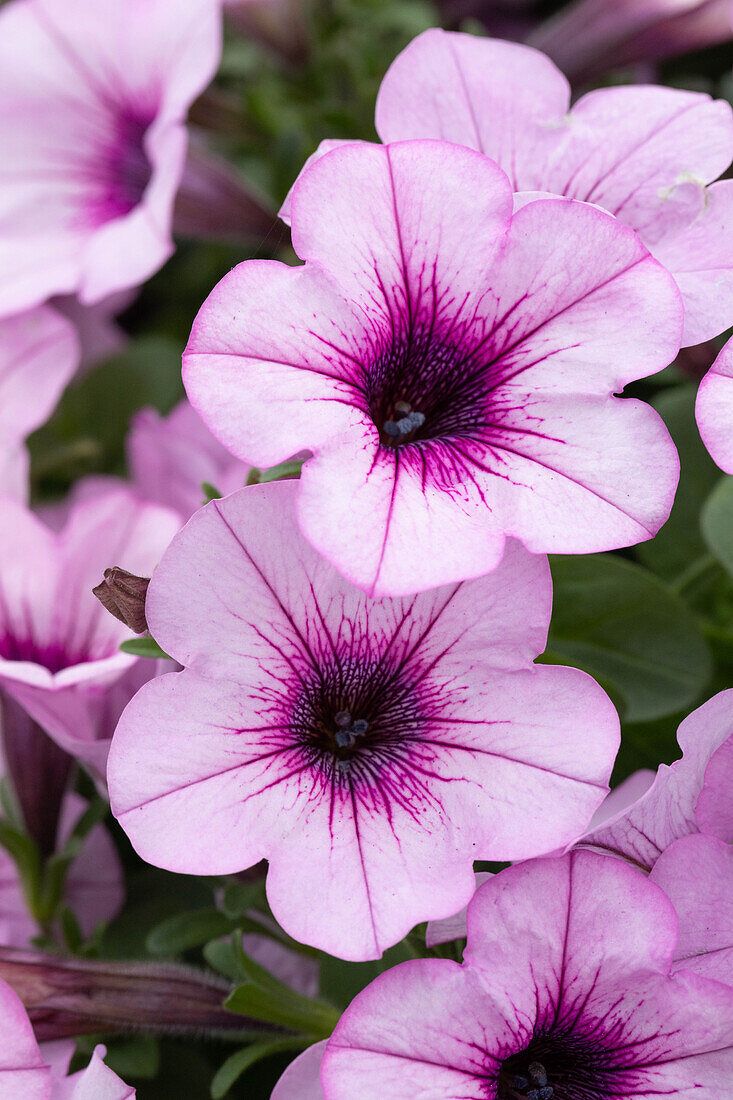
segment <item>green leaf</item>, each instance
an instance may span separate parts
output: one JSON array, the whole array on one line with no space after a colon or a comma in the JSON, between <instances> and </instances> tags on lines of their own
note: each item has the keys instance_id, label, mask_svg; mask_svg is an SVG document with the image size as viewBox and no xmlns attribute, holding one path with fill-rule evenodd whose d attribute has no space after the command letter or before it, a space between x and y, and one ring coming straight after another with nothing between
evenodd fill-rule
<instances>
[{"instance_id":1,"label":"green leaf","mask_svg":"<svg viewBox=\"0 0 733 1100\"><path fill-rule=\"evenodd\" d=\"M302 1040L291 1038L277 1039L253 1044L236 1052L225 1061L212 1080L211 1089L212 1100L221 1100L229 1091L243 1073L258 1061L271 1055L290 1050L301 1050L308 1044Z\"/></svg>"},{"instance_id":2,"label":"green leaf","mask_svg":"<svg viewBox=\"0 0 733 1100\"><path fill-rule=\"evenodd\" d=\"M217 488L207 481L201 482L201 490L203 497L203 503L205 504L215 499L221 499L223 495Z\"/></svg>"},{"instance_id":3,"label":"green leaf","mask_svg":"<svg viewBox=\"0 0 733 1100\"><path fill-rule=\"evenodd\" d=\"M647 570L615 555L553 557L554 607L547 660L570 664L585 670L608 687L621 704L622 716L628 722L647 722L691 705L709 683L712 672L711 653L695 618L685 603Z\"/></svg>"},{"instance_id":4,"label":"green leaf","mask_svg":"<svg viewBox=\"0 0 733 1100\"><path fill-rule=\"evenodd\" d=\"M278 480L284 478L291 478L300 476L303 464L302 460L296 461L287 461L270 468L264 469L252 468L249 473L247 480L247 485L262 484Z\"/></svg>"},{"instance_id":5,"label":"green leaf","mask_svg":"<svg viewBox=\"0 0 733 1100\"><path fill-rule=\"evenodd\" d=\"M181 953L228 934L233 930L233 921L215 908L208 908L195 911L177 913L156 926L147 936L146 947L151 954L162 955L169 955Z\"/></svg>"},{"instance_id":6,"label":"green leaf","mask_svg":"<svg viewBox=\"0 0 733 1100\"><path fill-rule=\"evenodd\" d=\"M121 652L135 656L156 659L172 659L162 649L152 637L143 636L122 641L119 646Z\"/></svg>"},{"instance_id":7,"label":"green leaf","mask_svg":"<svg viewBox=\"0 0 733 1100\"><path fill-rule=\"evenodd\" d=\"M0 819L0 844L10 855L15 863L18 870L25 898L33 915L36 916L41 889L42 873L42 865L38 850L34 842L27 834L12 826L6 820Z\"/></svg>"},{"instance_id":8,"label":"green leaf","mask_svg":"<svg viewBox=\"0 0 733 1100\"><path fill-rule=\"evenodd\" d=\"M719 481L704 504L700 519L702 534L709 551L733 578L733 477L724 476Z\"/></svg>"},{"instance_id":9,"label":"green leaf","mask_svg":"<svg viewBox=\"0 0 733 1100\"><path fill-rule=\"evenodd\" d=\"M258 881L254 883L232 883L226 886L223 892L221 906L222 910L228 917L235 918L245 914L249 910L253 908L262 898L264 893L263 883Z\"/></svg>"},{"instance_id":10,"label":"green leaf","mask_svg":"<svg viewBox=\"0 0 733 1100\"><path fill-rule=\"evenodd\" d=\"M720 476L719 472L701 441L695 420L694 409L697 386L687 383L675 386L659 395L653 403L665 421L679 452L681 464L680 480L670 517L653 540L638 545L635 549L636 556L642 563L667 580L676 576L705 551L699 523L700 510L708 494Z\"/></svg>"},{"instance_id":11,"label":"green leaf","mask_svg":"<svg viewBox=\"0 0 733 1100\"><path fill-rule=\"evenodd\" d=\"M158 1039L150 1037L137 1036L132 1038L105 1040L108 1046L107 1052L104 1059L106 1064L125 1080L132 1076L150 1080L157 1076L160 1066L160 1055Z\"/></svg>"},{"instance_id":12,"label":"green leaf","mask_svg":"<svg viewBox=\"0 0 733 1100\"><path fill-rule=\"evenodd\" d=\"M282 994L248 981L236 988L225 1002L225 1007L233 1012L308 1036L315 1040L328 1038L339 1019L339 1013L334 1007L323 1002L308 999L283 986Z\"/></svg>"}]
</instances>

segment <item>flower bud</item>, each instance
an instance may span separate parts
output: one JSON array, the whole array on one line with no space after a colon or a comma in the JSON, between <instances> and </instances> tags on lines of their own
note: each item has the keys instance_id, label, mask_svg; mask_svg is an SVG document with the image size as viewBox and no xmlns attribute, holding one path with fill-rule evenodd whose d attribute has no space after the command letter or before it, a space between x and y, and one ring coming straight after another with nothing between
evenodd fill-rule
<instances>
[{"instance_id":1,"label":"flower bud","mask_svg":"<svg viewBox=\"0 0 733 1100\"><path fill-rule=\"evenodd\" d=\"M193 1033L205 1032L234 1035L255 1030L273 1032L278 1030L227 1010L221 1006L231 987L226 980L186 966L62 958L36 951L0 947L0 977L14 989L25 1006L39 1043L100 1032Z\"/></svg>"},{"instance_id":2,"label":"flower bud","mask_svg":"<svg viewBox=\"0 0 733 1100\"><path fill-rule=\"evenodd\" d=\"M145 600L150 578L139 577L119 567L105 569L103 581L92 590L94 595L111 614L137 634L143 634L148 630L145 614Z\"/></svg>"},{"instance_id":3,"label":"flower bud","mask_svg":"<svg viewBox=\"0 0 733 1100\"><path fill-rule=\"evenodd\" d=\"M47 859L55 850L62 802L72 770L73 760L65 751L55 744L45 732L12 697L3 692L0 696L0 725L3 753L7 769L27 831L35 842L42 857Z\"/></svg>"}]
</instances>

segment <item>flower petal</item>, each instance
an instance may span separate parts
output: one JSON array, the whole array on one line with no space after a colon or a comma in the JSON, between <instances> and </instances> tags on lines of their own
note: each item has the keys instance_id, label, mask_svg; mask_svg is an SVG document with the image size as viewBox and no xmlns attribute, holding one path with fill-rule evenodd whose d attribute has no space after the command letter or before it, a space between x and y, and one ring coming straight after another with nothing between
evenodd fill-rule
<instances>
[{"instance_id":1,"label":"flower petal","mask_svg":"<svg viewBox=\"0 0 733 1100\"><path fill-rule=\"evenodd\" d=\"M699 431L705 445L718 466L727 473L733 474L733 340L729 340L702 381L698 393L695 412Z\"/></svg>"},{"instance_id":2,"label":"flower petal","mask_svg":"<svg viewBox=\"0 0 733 1100\"><path fill-rule=\"evenodd\" d=\"M733 847L713 837L698 835L690 835L674 842L660 856L650 874L650 879L663 889L674 905L679 921L679 935L674 957L676 969L691 970L700 975L733 985Z\"/></svg>"}]
</instances>

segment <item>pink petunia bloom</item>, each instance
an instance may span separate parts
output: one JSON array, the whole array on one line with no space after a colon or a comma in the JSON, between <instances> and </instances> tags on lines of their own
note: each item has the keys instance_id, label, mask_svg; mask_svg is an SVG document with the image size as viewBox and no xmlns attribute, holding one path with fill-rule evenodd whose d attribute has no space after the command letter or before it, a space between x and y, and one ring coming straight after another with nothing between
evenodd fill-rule
<instances>
[{"instance_id":1,"label":"pink petunia bloom","mask_svg":"<svg viewBox=\"0 0 733 1100\"><path fill-rule=\"evenodd\" d=\"M661 765L651 785L645 774L639 785L638 798L619 806L617 791L613 793L599 811L595 822L580 843L582 847L618 857L645 871L667 892L678 911L681 953L676 964L733 984L733 847L733 820L730 809L730 764L733 753L733 689L719 693L690 715L679 727L678 740L684 756L670 766ZM618 790L629 789L639 781L634 775Z\"/></svg>"},{"instance_id":2,"label":"pink petunia bloom","mask_svg":"<svg viewBox=\"0 0 733 1100\"><path fill-rule=\"evenodd\" d=\"M315 453L303 466L298 503L298 520L307 539L353 583L373 595L402 595L486 573L500 562L506 536L518 537L532 552L584 553L650 539L669 514L677 479L677 456L659 416L643 403L614 397L627 383L665 367L680 346L681 302L673 281L628 228L593 206L560 199L530 202L513 215L512 189L506 175L485 156L444 142L417 141L385 146L362 144L335 148L301 175L292 194L293 243L307 264L294 268L267 261L247 261L223 279L200 310L184 360L184 379L190 400L228 450L257 465L270 466L305 448Z\"/></svg>"},{"instance_id":3,"label":"pink petunia bloom","mask_svg":"<svg viewBox=\"0 0 733 1100\"><path fill-rule=\"evenodd\" d=\"M439 1097L443 1100L580 1100L616 1096L637 1100L658 1096L714 1098L726 1094L733 1071L733 988L686 972L670 973L677 932L674 910L662 891L624 863L585 852L575 852L562 858L537 860L503 871L479 889L469 907L467 948L463 965L438 959L408 961L381 975L356 998L337 1026L322 1058L321 1077L325 1100L375 1096L390 1100ZM277 1100L290 1100L296 1093L284 1091Z\"/></svg>"},{"instance_id":4,"label":"pink petunia bloom","mask_svg":"<svg viewBox=\"0 0 733 1100\"><path fill-rule=\"evenodd\" d=\"M40 1050L22 1002L10 986L0 980L0 1026L3 1038L0 1048L0 1096L9 1100L132 1100L135 1096L135 1090L125 1085L115 1073L104 1064L105 1047L97 1046L86 1069L67 1077L69 1063L74 1050L73 1042L54 1043L47 1052Z\"/></svg>"},{"instance_id":5,"label":"pink petunia bloom","mask_svg":"<svg viewBox=\"0 0 733 1100\"><path fill-rule=\"evenodd\" d=\"M552 595L546 560L511 544L499 569L485 577L400 600L369 600L315 553L298 531L294 514L296 482L248 487L199 511L173 541L150 582L146 604L150 632L186 668L147 684L126 709L115 733L107 772L113 812L143 859L172 871L199 874L233 873L268 858L267 893L274 917L292 937L347 959L375 958L422 920L449 916L466 903L474 891L473 859L518 859L549 850L589 819L604 790L618 743L618 717L603 690L578 670L531 664L545 644Z\"/></svg>"},{"instance_id":6,"label":"pink petunia bloom","mask_svg":"<svg viewBox=\"0 0 733 1100\"><path fill-rule=\"evenodd\" d=\"M678 741L684 755L670 766L661 765L652 784L645 779L637 799L622 806L609 817L602 807L597 821L581 840L582 846L623 858L645 871L651 871L662 852L678 839L691 834L710 831L729 842L733 842L733 831L726 834L707 829L710 819L722 820L727 810L726 802L730 794L718 770L733 744L733 688L717 694L688 716L678 728ZM702 799L702 823L697 813L698 804Z\"/></svg>"},{"instance_id":7,"label":"pink petunia bloom","mask_svg":"<svg viewBox=\"0 0 733 1100\"><path fill-rule=\"evenodd\" d=\"M637 232L644 243L675 277L685 303L684 345L695 344L717 335L733 324L733 180L723 180L708 187L733 161L733 112L729 103L698 93L656 86L621 86L591 91L570 108L569 82L546 56L526 46L434 29L419 35L394 61L381 84L376 111L377 129L384 143L419 138L439 138L475 148L497 161L510 177L515 191L545 192L582 200L603 207Z\"/></svg>"},{"instance_id":8,"label":"pink petunia bloom","mask_svg":"<svg viewBox=\"0 0 733 1100\"><path fill-rule=\"evenodd\" d=\"M701 383L698 393L696 405L696 418L701 437L712 457L719 467L728 474L733 474L733 338L724 347Z\"/></svg>"},{"instance_id":9,"label":"pink petunia bloom","mask_svg":"<svg viewBox=\"0 0 733 1100\"><path fill-rule=\"evenodd\" d=\"M58 533L49 528L34 514L9 499L0 501L0 528L5 533L0 543L0 689L12 696L63 749L85 763L98 778L103 776L112 729L124 706L138 687L156 671L157 663L119 652L119 644L133 634L103 608L91 591L109 565L120 565L139 575L149 575L180 524L177 514L143 501L130 490L115 487L72 503L65 525Z\"/></svg>"},{"instance_id":10,"label":"pink petunia bloom","mask_svg":"<svg viewBox=\"0 0 733 1100\"><path fill-rule=\"evenodd\" d=\"M209 483L224 496L245 485L250 468L234 457L213 437L191 405L184 399L165 417L152 408L141 409L133 418L126 444L128 465L135 488L144 498L175 510L185 521L204 504L202 484Z\"/></svg>"},{"instance_id":11,"label":"pink petunia bloom","mask_svg":"<svg viewBox=\"0 0 733 1100\"><path fill-rule=\"evenodd\" d=\"M173 250L170 234L174 199L183 173L187 142L185 119L189 106L212 78L220 57L221 16L219 0L13 0L0 11L0 226L0 315L12 313L54 295L76 293L85 306L144 281L161 266Z\"/></svg>"},{"instance_id":12,"label":"pink petunia bloom","mask_svg":"<svg viewBox=\"0 0 733 1100\"><path fill-rule=\"evenodd\" d=\"M113 919L121 909L124 898L123 872L117 850L102 823L94 826L84 840L81 850L69 869L65 885L64 900L76 917L83 936L89 939L99 923ZM15 863L4 850L0 850L0 943L7 946L28 947L33 938L42 932L28 909ZM67 840L74 826L87 807L86 802L72 791L68 793L62 807L59 829L59 847Z\"/></svg>"},{"instance_id":13,"label":"pink petunia bloom","mask_svg":"<svg viewBox=\"0 0 733 1100\"><path fill-rule=\"evenodd\" d=\"M24 500L28 494L28 456L24 444L26 437L49 418L66 385L76 371L79 361L79 342L72 325L56 312L45 306L29 310L13 317L0 319L0 493Z\"/></svg>"}]
</instances>

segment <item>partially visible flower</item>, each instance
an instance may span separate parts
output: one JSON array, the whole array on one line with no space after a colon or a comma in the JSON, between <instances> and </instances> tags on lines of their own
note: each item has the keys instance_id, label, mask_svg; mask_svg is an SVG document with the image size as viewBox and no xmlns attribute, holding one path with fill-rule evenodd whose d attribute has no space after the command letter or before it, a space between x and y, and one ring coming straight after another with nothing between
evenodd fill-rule
<instances>
[{"instance_id":1,"label":"partially visible flower","mask_svg":"<svg viewBox=\"0 0 733 1100\"><path fill-rule=\"evenodd\" d=\"M190 399L215 434L233 453L260 466L272 466L304 447L312 451L299 481L298 518L305 536L346 578L372 595L401 595L488 572L500 561L506 536L518 537L532 552L585 553L649 539L669 515L679 464L668 433L656 413L641 402L615 398L627 383L663 368L680 347L681 301L673 281L626 226L590 205L561 199L530 202L512 216L512 190L506 175L486 157L447 142L411 141L383 147L366 143L335 148L301 174L292 197L293 245L308 262L295 268L267 261L247 261L223 279L199 312L184 359L184 379Z\"/></svg>"},{"instance_id":2,"label":"partially visible flower","mask_svg":"<svg viewBox=\"0 0 733 1100\"><path fill-rule=\"evenodd\" d=\"M26 437L49 418L66 385L72 377L79 363L79 342L71 324L55 311L43 306L0 320L0 494L8 494L23 501L28 495L28 456L24 444Z\"/></svg>"},{"instance_id":3,"label":"partially visible flower","mask_svg":"<svg viewBox=\"0 0 733 1100\"><path fill-rule=\"evenodd\" d=\"M664 87L639 85L604 88L587 93L570 110L570 88L565 77L546 56L526 46L433 29L418 36L395 60L383 80L377 102L376 125L383 142L436 137L477 149L496 160L509 175L515 192L549 192L601 206L636 231L655 257L674 275L685 303L684 344L695 344L720 334L733 323L733 180L722 180L709 186L733 161L733 113L729 103L698 93Z\"/></svg>"},{"instance_id":4,"label":"partially visible flower","mask_svg":"<svg viewBox=\"0 0 733 1100\"><path fill-rule=\"evenodd\" d=\"M552 17L540 23L527 39L528 43L546 52L574 82L595 80L606 72L644 62L655 62L733 39L733 5L730 0L576 0L565 5Z\"/></svg>"},{"instance_id":5,"label":"partially visible flower","mask_svg":"<svg viewBox=\"0 0 733 1100\"><path fill-rule=\"evenodd\" d=\"M678 965L733 984L733 847L733 820L730 809L730 763L733 752L733 689L719 693L688 717L679 728L678 738L684 756L670 766L661 765L651 785L644 775L636 799L620 805L610 803L615 791L600 809L590 831L580 840L580 846L624 859L644 871L668 893L678 913L680 955L675 957ZM622 787L631 790L639 777L633 777Z\"/></svg>"},{"instance_id":6,"label":"partially visible flower","mask_svg":"<svg viewBox=\"0 0 733 1100\"><path fill-rule=\"evenodd\" d=\"M714 779L718 764L717 750L733 745L733 689L718 693L687 717L678 728L678 740L683 756L671 765L661 765L651 786L645 779L637 799L622 806L609 817L602 806L598 820L580 841L582 846L623 858L646 872L651 871L659 857L676 839L702 831L707 833L706 822L701 826L697 813L697 807L704 789L704 813L708 818L719 810L725 814L730 791ZM733 843L733 832L722 838ZM712 764L711 781L708 786L708 769Z\"/></svg>"},{"instance_id":7,"label":"partially visible flower","mask_svg":"<svg viewBox=\"0 0 733 1100\"><path fill-rule=\"evenodd\" d=\"M271 1100L325 1100L320 1077L321 1066L327 1043L323 1041L312 1045L308 1048L292 1062L277 1083L271 1095Z\"/></svg>"},{"instance_id":8,"label":"partially visible flower","mask_svg":"<svg viewBox=\"0 0 733 1100\"><path fill-rule=\"evenodd\" d=\"M58 294L76 294L84 305L99 302L114 292L138 285L159 268L172 252L171 227L174 199L183 174L187 142L185 119L189 106L214 75L221 51L221 16L219 0L25 0L13 0L0 10L0 198L0 315L14 312Z\"/></svg>"},{"instance_id":9,"label":"partially visible flower","mask_svg":"<svg viewBox=\"0 0 733 1100\"><path fill-rule=\"evenodd\" d=\"M663 889L674 905L679 924L679 934L674 956L673 969L685 969L733 985L733 846L709 835L691 834L673 842L657 859L649 878Z\"/></svg>"},{"instance_id":10,"label":"partially visible flower","mask_svg":"<svg viewBox=\"0 0 733 1100\"><path fill-rule=\"evenodd\" d=\"M156 663L119 652L119 643L132 636L129 630L102 607L91 592L107 565L120 564L139 574L150 574L180 523L176 513L143 501L129 489L113 487L72 503L65 524L59 532L51 531L37 516L10 500L0 501L0 594L0 689L12 696L61 747L84 762L98 778L103 777L109 743L116 719L133 692L156 671Z\"/></svg>"},{"instance_id":11,"label":"partially visible flower","mask_svg":"<svg viewBox=\"0 0 733 1100\"><path fill-rule=\"evenodd\" d=\"M602 798L618 743L618 717L603 690L578 670L531 664L545 646L551 599L547 561L511 543L500 567L486 577L398 600L370 600L343 580L301 537L294 516L295 481L248 487L199 511L173 541L151 580L146 607L151 634L186 670L156 679L127 706L114 737L107 773L113 811L140 855L150 863L182 873L226 875L268 859L267 893L274 917L291 936L343 958L374 959L422 920L448 916L467 902L474 890L473 859L520 859L568 842Z\"/></svg>"},{"instance_id":12,"label":"partially visible flower","mask_svg":"<svg viewBox=\"0 0 733 1100\"><path fill-rule=\"evenodd\" d=\"M244 486L251 468L236 458L215 439L188 401L184 399L165 417L152 408L144 408L134 415L126 444L128 464L135 489L146 499L175 510L184 522L204 504L202 484L208 483L224 496Z\"/></svg>"},{"instance_id":13,"label":"partially visible flower","mask_svg":"<svg viewBox=\"0 0 733 1100\"><path fill-rule=\"evenodd\" d=\"M54 1050L49 1064L40 1050L23 1004L12 988L0 979L0 1028L3 1038L0 1047L0 1095L11 1100L131 1100L135 1095L135 1090L124 1084L117 1075L104 1064L105 1047L96 1046L90 1064L84 1069L67 1078L68 1065L74 1050L74 1043L68 1043Z\"/></svg>"},{"instance_id":14,"label":"partially visible flower","mask_svg":"<svg viewBox=\"0 0 733 1100\"><path fill-rule=\"evenodd\" d=\"M696 405L696 417L701 437L712 457L719 467L728 474L733 474L733 338L724 347L700 385Z\"/></svg>"},{"instance_id":15,"label":"partially visible flower","mask_svg":"<svg viewBox=\"0 0 733 1100\"><path fill-rule=\"evenodd\" d=\"M537 860L500 872L478 890L468 909L468 942L463 965L435 958L404 963L378 977L347 1009L327 1045L320 1072L325 1100L350 1100L362 1096L378 1096L385 1100L410 1100L423 1095L455 1100L577 1100L616 1095L643 1100L651 1096L723 1096L733 1073L733 988L686 971L670 972L677 934L675 910L662 891L632 868L618 861L586 852L574 852L562 858Z\"/></svg>"},{"instance_id":16,"label":"partially visible flower","mask_svg":"<svg viewBox=\"0 0 733 1100\"><path fill-rule=\"evenodd\" d=\"M81 347L81 358L79 373L86 373L107 358L116 354L124 347L128 339L127 335L115 321L118 316L131 306L136 297L136 292L128 290L119 292L91 306L83 306L74 295L62 295L51 299L49 304L74 324Z\"/></svg>"},{"instance_id":17,"label":"partially visible flower","mask_svg":"<svg viewBox=\"0 0 733 1100\"><path fill-rule=\"evenodd\" d=\"M730 0L577 0L563 5L550 18L542 19L542 4L537 0L438 0L446 21L454 26L467 17L479 18L491 36L517 41L525 41L547 53L573 81L596 80L608 72L638 64L654 62L727 41L733 37L733 6Z\"/></svg>"}]
</instances>

